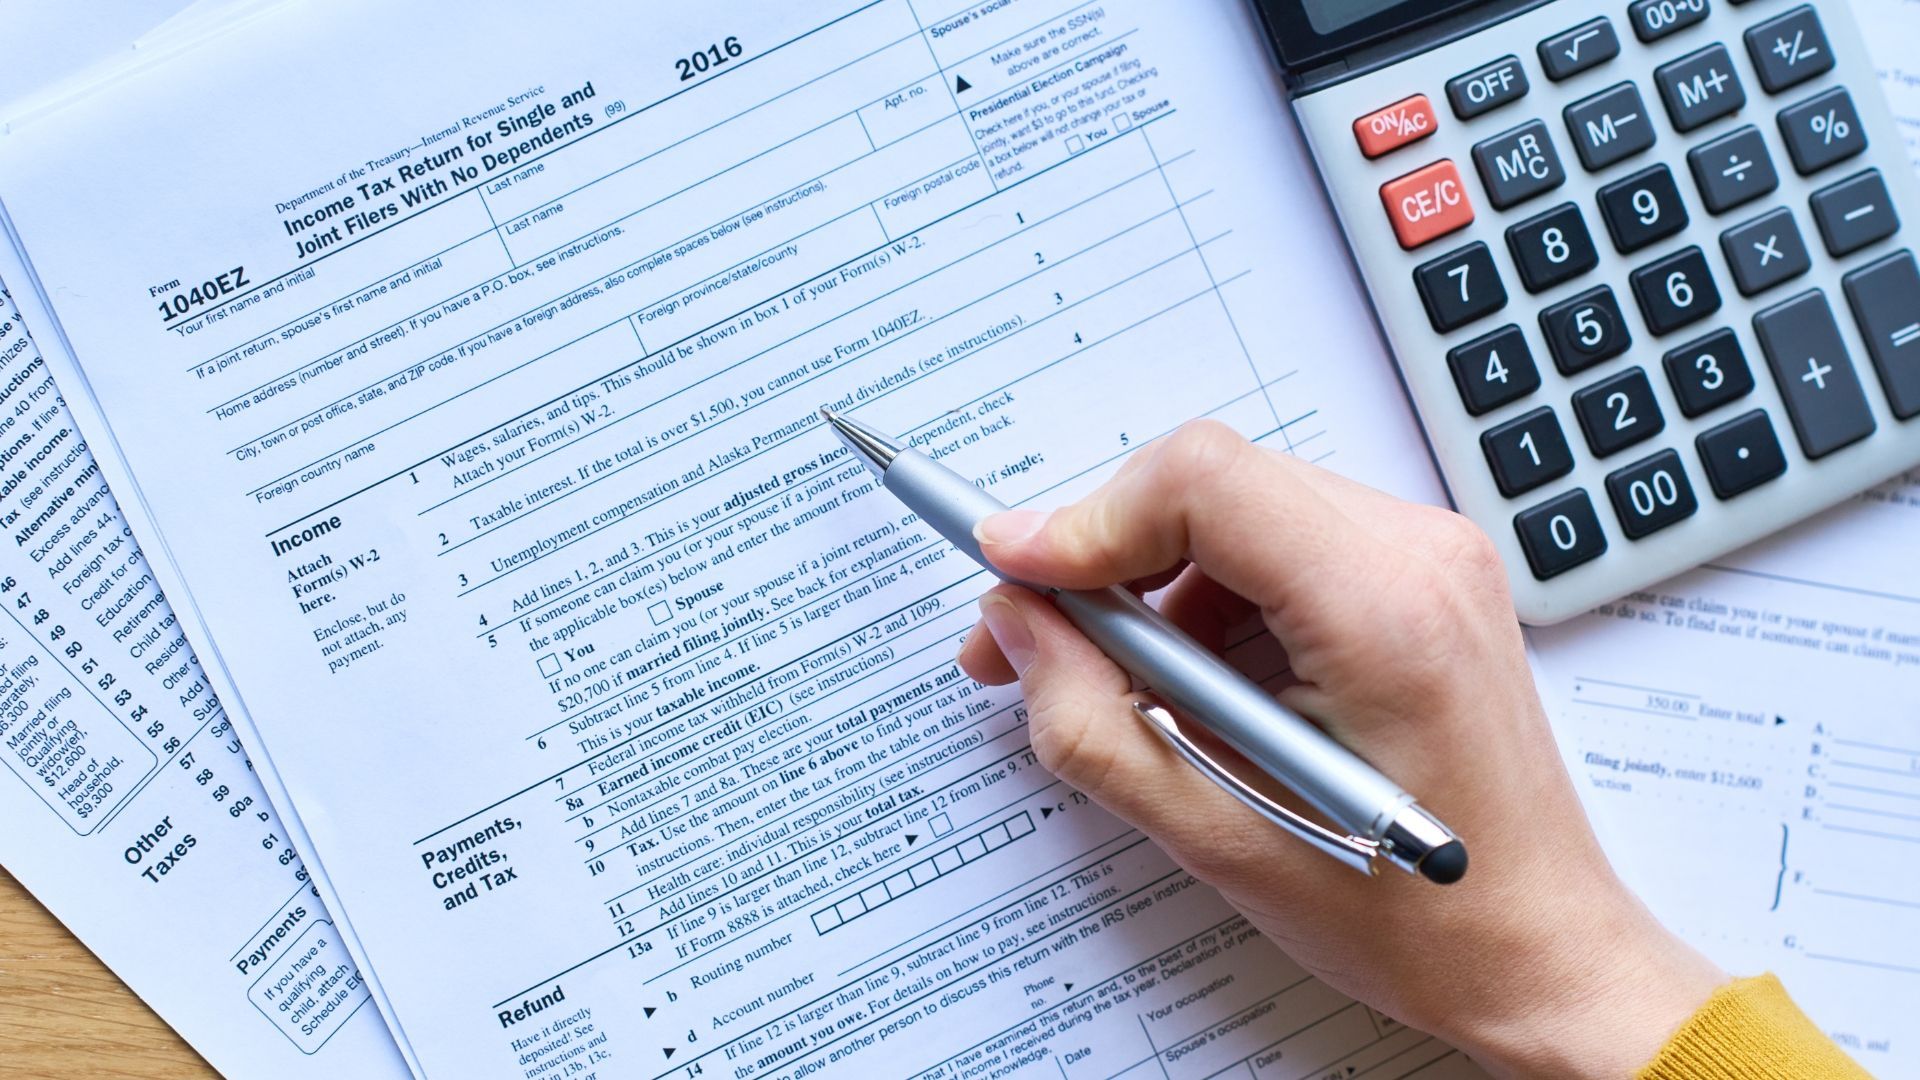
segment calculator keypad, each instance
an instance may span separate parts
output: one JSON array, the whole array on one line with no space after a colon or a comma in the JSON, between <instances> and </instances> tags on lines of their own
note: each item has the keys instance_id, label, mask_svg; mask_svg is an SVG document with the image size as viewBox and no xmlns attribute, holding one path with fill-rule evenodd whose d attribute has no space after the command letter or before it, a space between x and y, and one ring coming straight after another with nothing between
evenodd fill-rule
<instances>
[{"instance_id":1,"label":"calculator keypad","mask_svg":"<svg viewBox=\"0 0 1920 1080\"><path fill-rule=\"evenodd\" d=\"M1780 130L1796 170L1802 175L1810 175L1863 152L1867 146L1866 134L1851 97L1846 88L1835 88L1780 112L1778 119Z\"/></svg>"},{"instance_id":2,"label":"calculator keypad","mask_svg":"<svg viewBox=\"0 0 1920 1080\"><path fill-rule=\"evenodd\" d=\"M1690 517L1698 510L1698 502L1679 454L1670 448L1610 474L1606 477L1606 488L1622 530L1629 539L1639 540Z\"/></svg>"},{"instance_id":3,"label":"calculator keypad","mask_svg":"<svg viewBox=\"0 0 1920 1080\"><path fill-rule=\"evenodd\" d=\"M1819 290L1811 290L1754 316L1754 327L1804 453L1811 459L1820 458L1873 434L1876 424L1826 298Z\"/></svg>"},{"instance_id":4,"label":"calculator keypad","mask_svg":"<svg viewBox=\"0 0 1920 1080\"><path fill-rule=\"evenodd\" d=\"M1375 298L1461 508L1491 530L1503 519L1514 531L1501 545L1538 580L1576 577L1546 589L1515 575L1522 618L1566 615L1565 599L1592 600L1614 580L1623 590L1791 520L1795 501L1866 484L1866 470L1893 456L1920 460L1920 250L1902 231L1914 192L1866 94L1877 92L1841 0L1634 0L1532 6L1493 28L1447 43L1378 85L1392 89L1312 125L1318 149L1331 128L1349 159L1377 159L1383 200L1403 249L1438 248L1401 260L1374 235L1355 242L1371 282L1384 264L1412 275L1426 320L1386 295ZM1355 187L1329 172L1329 185L1345 213ZM1452 112L1443 125L1430 115L1443 91ZM1364 73L1329 88L1344 94Z\"/></svg>"},{"instance_id":5,"label":"calculator keypad","mask_svg":"<svg viewBox=\"0 0 1920 1080\"><path fill-rule=\"evenodd\" d=\"M1712 214L1720 214L1767 195L1777 189L1779 180L1764 141L1757 128L1749 125L1688 151L1687 159L1704 203Z\"/></svg>"},{"instance_id":6,"label":"calculator keypad","mask_svg":"<svg viewBox=\"0 0 1920 1080\"><path fill-rule=\"evenodd\" d=\"M1644 319L1655 335L1667 334L1705 318L1720 308L1721 298L1703 252L1696 246L1676 252L1632 272L1630 282Z\"/></svg>"},{"instance_id":7,"label":"calculator keypad","mask_svg":"<svg viewBox=\"0 0 1920 1080\"><path fill-rule=\"evenodd\" d=\"M1601 188L1598 193L1599 206L1616 249L1623 254L1632 253L1684 230L1689 222L1689 216L1669 166L1662 164L1649 167Z\"/></svg>"},{"instance_id":8,"label":"calculator keypad","mask_svg":"<svg viewBox=\"0 0 1920 1080\"><path fill-rule=\"evenodd\" d=\"M1744 397L1754 389L1753 377L1738 338L1731 329L1722 328L1668 352L1662 357L1669 383L1684 417L1695 418Z\"/></svg>"},{"instance_id":9,"label":"calculator keypad","mask_svg":"<svg viewBox=\"0 0 1920 1080\"><path fill-rule=\"evenodd\" d=\"M1475 242L1422 265L1413 274L1434 330L1445 334L1505 307L1508 297L1486 243Z\"/></svg>"},{"instance_id":10,"label":"calculator keypad","mask_svg":"<svg viewBox=\"0 0 1920 1080\"><path fill-rule=\"evenodd\" d=\"M1589 446L1596 457L1605 458L1657 435L1665 428L1665 421L1646 374L1637 367L1607 378L1572 395L1574 408Z\"/></svg>"},{"instance_id":11,"label":"calculator keypad","mask_svg":"<svg viewBox=\"0 0 1920 1080\"><path fill-rule=\"evenodd\" d=\"M1524 287L1531 293L1540 293L1583 274L1598 265L1598 253L1578 207L1572 203L1565 203L1508 229L1506 235L1508 246Z\"/></svg>"},{"instance_id":12,"label":"calculator keypad","mask_svg":"<svg viewBox=\"0 0 1920 1080\"><path fill-rule=\"evenodd\" d=\"M1617 301L1610 287L1599 286L1542 311L1538 320L1559 371L1567 375L1576 374L1625 352L1632 342Z\"/></svg>"}]
</instances>

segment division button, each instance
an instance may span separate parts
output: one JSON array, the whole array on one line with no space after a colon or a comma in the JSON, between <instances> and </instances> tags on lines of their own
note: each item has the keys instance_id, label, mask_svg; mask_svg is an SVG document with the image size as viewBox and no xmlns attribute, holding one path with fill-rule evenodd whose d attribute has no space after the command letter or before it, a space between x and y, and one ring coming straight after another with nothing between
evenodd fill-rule
<instances>
[{"instance_id":1,"label":"division button","mask_svg":"<svg viewBox=\"0 0 1920 1080\"><path fill-rule=\"evenodd\" d=\"M1447 355L1448 364L1467 411L1472 415L1479 416L1523 398L1538 389L1542 380L1525 338L1518 326L1511 324L1450 350Z\"/></svg>"},{"instance_id":2,"label":"division button","mask_svg":"<svg viewBox=\"0 0 1920 1080\"><path fill-rule=\"evenodd\" d=\"M1868 147L1865 131L1848 91L1844 88L1836 87L1781 112L1777 118L1780 130L1796 169L1802 175L1809 175L1862 152Z\"/></svg>"},{"instance_id":3,"label":"division button","mask_svg":"<svg viewBox=\"0 0 1920 1080\"><path fill-rule=\"evenodd\" d=\"M1616 249L1623 253L1631 253L1680 232L1689 223L1689 217L1669 167L1659 163L1599 189L1597 200Z\"/></svg>"},{"instance_id":4,"label":"division button","mask_svg":"<svg viewBox=\"0 0 1920 1080\"><path fill-rule=\"evenodd\" d=\"M1599 17L1547 38L1538 44L1537 51L1542 67L1549 79L1559 82L1604 63L1619 55L1620 45L1610 20Z\"/></svg>"},{"instance_id":5,"label":"division button","mask_svg":"<svg viewBox=\"0 0 1920 1080\"><path fill-rule=\"evenodd\" d=\"M1894 415L1904 421L1920 414L1920 270L1911 251L1899 251L1846 275L1842 281L1857 323L1872 358Z\"/></svg>"},{"instance_id":6,"label":"division button","mask_svg":"<svg viewBox=\"0 0 1920 1080\"><path fill-rule=\"evenodd\" d=\"M1745 104L1746 96L1725 45L1714 44L1655 69L1655 81L1674 127L1682 132L1690 131L1736 111Z\"/></svg>"},{"instance_id":7,"label":"division button","mask_svg":"<svg viewBox=\"0 0 1920 1080\"><path fill-rule=\"evenodd\" d=\"M1832 69L1835 61L1817 14L1811 5L1803 5L1784 14L1758 24L1746 31L1744 37L1747 49L1762 86L1768 93L1777 93L1811 79Z\"/></svg>"},{"instance_id":8,"label":"division button","mask_svg":"<svg viewBox=\"0 0 1920 1080\"><path fill-rule=\"evenodd\" d=\"M1790 211L1781 207L1723 233L1721 237L1722 250L1742 296L1752 296L1807 272L1811 266L1810 256Z\"/></svg>"},{"instance_id":9,"label":"division button","mask_svg":"<svg viewBox=\"0 0 1920 1080\"><path fill-rule=\"evenodd\" d=\"M1575 489L1517 515L1513 524L1535 579L1545 581L1599 557L1607 551L1607 541L1589 497L1584 490Z\"/></svg>"},{"instance_id":10,"label":"division button","mask_svg":"<svg viewBox=\"0 0 1920 1080\"><path fill-rule=\"evenodd\" d=\"M1644 43L1650 43L1703 21L1710 13L1709 0L1633 0L1628 9L1628 18L1638 39Z\"/></svg>"},{"instance_id":11,"label":"division button","mask_svg":"<svg viewBox=\"0 0 1920 1080\"><path fill-rule=\"evenodd\" d=\"M1899 229L1900 223L1884 180L1877 169L1870 169L1817 192L1810 198L1810 205L1828 251L1835 257L1845 256L1890 236Z\"/></svg>"},{"instance_id":12,"label":"division button","mask_svg":"<svg viewBox=\"0 0 1920 1080\"><path fill-rule=\"evenodd\" d=\"M1869 436L1876 429L1875 421L1824 294L1813 289L1754 316L1754 328L1804 453L1816 460Z\"/></svg>"},{"instance_id":13,"label":"division button","mask_svg":"<svg viewBox=\"0 0 1920 1080\"><path fill-rule=\"evenodd\" d=\"M1399 242L1404 249L1412 250L1439 237L1463 228L1474 220L1474 211L1466 189L1455 165L1451 160L1443 159L1384 184L1380 190L1383 204Z\"/></svg>"},{"instance_id":14,"label":"division button","mask_svg":"<svg viewBox=\"0 0 1920 1080\"><path fill-rule=\"evenodd\" d=\"M1657 139L1639 90L1630 82L1623 82L1566 107L1563 118L1583 166L1589 171L1597 171L1652 147Z\"/></svg>"},{"instance_id":15,"label":"division button","mask_svg":"<svg viewBox=\"0 0 1920 1080\"><path fill-rule=\"evenodd\" d=\"M1731 499L1783 475L1787 468L1787 463L1770 420L1764 411L1755 410L1700 435L1696 440L1696 447L1716 496L1723 500Z\"/></svg>"},{"instance_id":16,"label":"division button","mask_svg":"<svg viewBox=\"0 0 1920 1080\"><path fill-rule=\"evenodd\" d=\"M1564 180L1564 172L1544 122L1533 120L1475 145L1472 150L1475 164L1494 207L1503 210L1559 186Z\"/></svg>"},{"instance_id":17,"label":"division button","mask_svg":"<svg viewBox=\"0 0 1920 1080\"><path fill-rule=\"evenodd\" d=\"M1710 212L1719 214L1770 193L1778 188L1778 177L1763 139L1756 127L1748 125L1688 151L1687 160L1703 199Z\"/></svg>"},{"instance_id":18,"label":"division button","mask_svg":"<svg viewBox=\"0 0 1920 1080\"><path fill-rule=\"evenodd\" d=\"M1353 127L1356 139L1364 156L1372 159L1431 135L1437 128L1437 117L1426 94L1417 94L1355 120Z\"/></svg>"},{"instance_id":19,"label":"division button","mask_svg":"<svg viewBox=\"0 0 1920 1080\"><path fill-rule=\"evenodd\" d=\"M1543 406L1486 432L1482 437L1482 446L1500 491L1510 499L1571 473L1574 465L1570 449L1552 409Z\"/></svg>"},{"instance_id":20,"label":"division button","mask_svg":"<svg viewBox=\"0 0 1920 1080\"><path fill-rule=\"evenodd\" d=\"M1663 451L1609 475L1605 481L1608 493L1623 531L1629 539L1638 540L1690 517L1697 511L1697 500L1678 453L1672 450Z\"/></svg>"},{"instance_id":21,"label":"division button","mask_svg":"<svg viewBox=\"0 0 1920 1080\"><path fill-rule=\"evenodd\" d=\"M1526 94L1530 87L1524 71L1517 57L1510 55L1450 80L1446 84L1446 92L1453 110L1460 119L1467 120L1517 100Z\"/></svg>"},{"instance_id":22,"label":"division button","mask_svg":"<svg viewBox=\"0 0 1920 1080\"><path fill-rule=\"evenodd\" d=\"M1722 328L1665 354L1663 361L1669 381L1684 415L1692 419L1746 396L1755 387L1752 374L1736 335L1731 329Z\"/></svg>"}]
</instances>

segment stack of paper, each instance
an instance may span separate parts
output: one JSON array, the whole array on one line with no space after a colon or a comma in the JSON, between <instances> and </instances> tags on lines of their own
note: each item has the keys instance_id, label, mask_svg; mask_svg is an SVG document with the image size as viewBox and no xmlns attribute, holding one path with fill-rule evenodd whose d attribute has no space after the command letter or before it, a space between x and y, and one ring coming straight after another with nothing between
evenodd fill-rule
<instances>
[{"instance_id":1,"label":"stack of paper","mask_svg":"<svg viewBox=\"0 0 1920 1080\"><path fill-rule=\"evenodd\" d=\"M1037 768L1016 697L970 684L951 661L985 579L874 488L812 419L821 403L856 407L1015 502L1053 503L1089 488L1138 445L1202 414L1411 499L1441 498L1426 455L1346 263L1251 17L1239 4L844 1L737 17L710 4L581 2L561 16L499 1L401 6L196 3L138 58L41 97L11 126L0 167L9 248L0 261L48 358L10 326L0 511L17 542L0 595L8 701L5 861L218 1066L233 1073L494 1077L1112 1074L1473 1076L1458 1054L1314 983L1146 841ZM1835 1030L1883 1040L1884 1002L1816 992L1811 1003ZM1576 651L1578 685L1619 671Z\"/></svg>"}]
</instances>

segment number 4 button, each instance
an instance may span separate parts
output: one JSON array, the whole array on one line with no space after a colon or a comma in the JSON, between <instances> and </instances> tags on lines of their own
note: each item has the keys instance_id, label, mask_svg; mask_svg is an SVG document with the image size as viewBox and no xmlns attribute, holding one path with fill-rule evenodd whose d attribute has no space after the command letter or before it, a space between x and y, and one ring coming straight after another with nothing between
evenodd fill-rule
<instances>
[{"instance_id":1,"label":"number 4 button","mask_svg":"<svg viewBox=\"0 0 1920 1080\"><path fill-rule=\"evenodd\" d=\"M1453 349L1447 355L1448 364L1467 410L1471 415L1479 416L1531 394L1541 385L1541 378L1524 336L1517 325L1509 325Z\"/></svg>"}]
</instances>

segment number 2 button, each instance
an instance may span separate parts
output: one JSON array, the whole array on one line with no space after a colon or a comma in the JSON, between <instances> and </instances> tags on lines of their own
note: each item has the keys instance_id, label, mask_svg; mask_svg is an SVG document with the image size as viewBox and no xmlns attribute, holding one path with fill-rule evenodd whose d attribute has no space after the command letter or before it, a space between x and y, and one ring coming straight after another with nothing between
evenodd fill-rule
<instances>
[{"instance_id":1,"label":"number 2 button","mask_svg":"<svg viewBox=\"0 0 1920 1080\"><path fill-rule=\"evenodd\" d=\"M1505 307L1508 298L1486 243L1476 242L1415 268L1415 283L1436 332L1447 333Z\"/></svg>"},{"instance_id":2,"label":"number 2 button","mask_svg":"<svg viewBox=\"0 0 1920 1080\"><path fill-rule=\"evenodd\" d=\"M1635 367L1575 393L1573 397L1574 407L1589 444L1596 456L1605 457L1658 434L1664 427L1664 418L1655 399L1650 382L1642 369Z\"/></svg>"}]
</instances>

